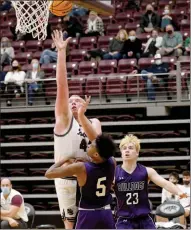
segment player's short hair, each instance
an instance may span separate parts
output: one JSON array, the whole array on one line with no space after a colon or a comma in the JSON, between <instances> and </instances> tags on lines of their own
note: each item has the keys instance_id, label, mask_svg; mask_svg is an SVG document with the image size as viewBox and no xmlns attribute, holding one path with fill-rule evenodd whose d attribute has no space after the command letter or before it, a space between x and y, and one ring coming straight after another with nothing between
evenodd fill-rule
<instances>
[{"instance_id":1,"label":"player's short hair","mask_svg":"<svg viewBox=\"0 0 191 230\"><path fill-rule=\"evenodd\" d=\"M179 182L179 174L175 172L171 172L169 175L169 179L171 176L175 177Z\"/></svg>"},{"instance_id":2,"label":"player's short hair","mask_svg":"<svg viewBox=\"0 0 191 230\"><path fill-rule=\"evenodd\" d=\"M182 175L185 176L190 176L190 171L183 171Z\"/></svg>"},{"instance_id":3,"label":"player's short hair","mask_svg":"<svg viewBox=\"0 0 191 230\"><path fill-rule=\"evenodd\" d=\"M111 136L105 134L101 134L100 136L99 134L95 140L95 142L96 148L100 156L101 157L105 159L109 159L110 157L114 156L114 155L116 151L116 146L112 138L111 137Z\"/></svg>"},{"instance_id":4,"label":"player's short hair","mask_svg":"<svg viewBox=\"0 0 191 230\"><path fill-rule=\"evenodd\" d=\"M140 139L138 139L135 135L131 134L128 135L126 135L121 141L119 146L120 148L120 149L126 144L133 143L135 146L137 152L141 151L140 150Z\"/></svg>"}]
</instances>

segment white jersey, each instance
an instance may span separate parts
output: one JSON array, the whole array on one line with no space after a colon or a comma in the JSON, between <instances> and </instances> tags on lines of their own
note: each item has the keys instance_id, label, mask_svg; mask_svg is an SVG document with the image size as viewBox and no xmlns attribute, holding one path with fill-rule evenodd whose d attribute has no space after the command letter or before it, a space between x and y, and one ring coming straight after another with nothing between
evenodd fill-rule
<instances>
[{"instance_id":1,"label":"white jersey","mask_svg":"<svg viewBox=\"0 0 191 230\"><path fill-rule=\"evenodd\" d=\"M90 161L90 159L87 154L87 148L90 143L91 143L84 132L79 124L73 116L71 122L69 129L68 129L65 134L61 135L54 134L54 158L56 163L60 161L64 158L70 159L71 158L76 158L78 157L85 158Z\"/></svg>"}]
</instances>

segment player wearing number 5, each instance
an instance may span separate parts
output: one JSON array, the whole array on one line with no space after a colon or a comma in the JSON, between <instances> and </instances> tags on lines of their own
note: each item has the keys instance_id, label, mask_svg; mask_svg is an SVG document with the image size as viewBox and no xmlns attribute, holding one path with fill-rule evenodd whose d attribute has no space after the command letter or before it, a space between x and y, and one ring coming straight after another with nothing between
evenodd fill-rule
<instances>
[{"instance_id":1,"label":"player wearing number 5","mask_svg":"<svg viewBox=\"0 0 191 230\"><path fill-rule=\"evenodd\" d=\"M113 180L114 180L115 166L116 164L113 156L115 152L115 145L113 141L109 136L103 135L99 135L92 143L88 149L87 153L92 158L92 162L81 163L83 162L74 163L68 166L62 165L66 162L63 160L55 164L46 172L45 176L49 178L60 178L68 176L76 176L79 186L80 186L81 196L79 204L79 212L77 218L76 229L114 229L114 222L110 205L112 201L112 196L110 192Z\"/></svg>"},{"instance_id":2,"label":"player wearing number 5","mask_svg":"<svg viewBox=\"0 0 191 230\"><path fill-rule=\"evenodd\" d=\"M86 97L85 102L80 96L74 95L69 98L69 93L67 76L66 63L66 49L70 38L63 40L63 35L61 31L54 31L53 36L54 43L58 51L57 67L56 72L57 92L55 108L55 117L56 121L54 131L54 158L56 163L62 160L67 160L71 158L87 158L87 148L89 143L97 137L97 135L101 133L101 125L98 119L94 119L88 120L86 116L85 117L85 112L90 101L90 97ZM76 178L55 178L55 184L61 215L65 225L65 229L73 229L73 223L75 219L77 211L76 202L76 191L77 183Z\"/></svg>"},{"instance_id":3,"label":"player wearing number 5","mask_svg":"<svg viewBox=\"0 0 191 230\"><path fill-rule=\"evenodd\" d=\"M117 218L116 229L156 229L153 221L149 215L151 211L148 198L148 184L150 180L157 185L165 189L171 193L180 196L180 199L187 196L176 186L162 177L152 168L146 167L136 162L139 155L140 147L140 141L135 135L129 135L121 140L120 145L120 149L122 156L123 164L116 167L115 177L115 181L114 190L116 195L117 201Z\"/></svg>"}]
</instances>

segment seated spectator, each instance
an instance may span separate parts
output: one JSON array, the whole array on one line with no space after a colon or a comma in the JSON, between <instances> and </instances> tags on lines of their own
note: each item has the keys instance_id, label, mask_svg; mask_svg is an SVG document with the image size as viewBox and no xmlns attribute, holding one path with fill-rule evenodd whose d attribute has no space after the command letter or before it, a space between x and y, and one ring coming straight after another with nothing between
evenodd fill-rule
<instances>
[{"instance_id":1,"label":"seated spectator","mask_svg":"<svg viewBox=\"0 0 191 230\"><path fill-rule=\"evenodd\" d=\"M164 31L167 25L173 25L174 28L177 28L177 25L176 24L170 15L170 9L169 5L166 5L164 9L163 15L165 16L162 17L161 24L161 30Z\"/></svg>"},{"instance_id":2,"label":"seated spectator","mask_svg":"<svg viewBox=\"0 0 191 230\"><path fill-rule=\"evenodd\" d=\"M165 201L172 200L179 200L179 197L175 195L172 194L163 188L162 191L162 198L161 203L164 203ZM179 174L175 172L173 172L169 174L169 181L176 185L178 184L179 180Z\"/></svg>"},{"instance_id":3,"label":"seated spectator","mask_svg":"<svg viewBox=\"0 0 191 230\"><path fill-rule=\"evenodd\" d=\"M185 171L181 174L183 175L183 185L180 185L180 189L189 196L186 198L181 199L180 202L182 206L183 206L185 210L185 214L184 215L185 217L189 217L190 215L190 171ZM184 223L185 225L185 222Z\"/></svg>"},{"instance_id":4,"label":"seated spectator","mask_svg":"<svg viewBox=\"0 0 191 230\"><path fill-rule=\"evenodd\" d=\"M3 0L5 1L1 1L0 7L0 11L9 11L12 7L11 0Z\"/></svg>"},{"instance_id":5,"label":"seated spectator","mask_svg":"<svg viewBox=\"0 0 191 230\"><path fill-rule=\"evenodd\" d=\"M69 14L70 16L81 17L82 17L88 14L89 10L86 9L80 6L76 5L74 5L73 8Z\"/></svg>"},{"instance_id":6,"label":"seated spectator","mask_svg":"<svg viewBox=\"0 0 191 230\"><path fill-rule=\"evenodd\" d=\"M11 44L11 41L6 37L2 37L1 42L1 64L2 66L6 65L10 65L12 60L13 59L15 55L14 53L14 49Z\"/></svg>"},{"instance_id":7,"label":"seated spectator","mask_svg":"<svg viewBox=\"0 0 191 230\"><path fill-rule=\"evenodd\" d=\"M83 26L77 17L68 15L66 15L63 20L64 20L64 26L65 24L64 28L67 32L69 37L76 37L83 36Z\"/></svg>"},{"instance_id":8,"label":"seated spectator","mask_svg":"<svg viewBox=\"0 0 191 230\"><path fill-rule=\"evenodd\" d=\"M41 81L36 81L42 79L43 79L45 75L44 71L41 71L40 67L39 62L37 59L33 59L31 62L31 70L27 71L25 79L27 80L28 84L28 104L32 106L33 105L34 95L36 93L40 91L42 91L42 86L43 82Z\"/></svg>"},{"instance_id":9,"label":"seated spectator","mask_svg":"<svg viewBox=\"0 0 191 230\"><path fill-rule=\"evenodd\" d=\"M162 37L158 35L158 31L154 29L152 32L152 35L148 40L145 46L144 53L143 51L142 57L153 57L156 53L157 50L162 46L162 42L163 38Z\"/></svg>"},{"instance_id":10,"label":"seated spectator","mask_svg":"<svg viewBox=\"0 0 191 230\"><path fill-rule=\"evenodd\" d=\"M3 82L4 82L5 77L6 73L2 71L0 71L0 93L3 93L5 89L5 86Z\"/></svg>"},{"instance_id":11,"label":"seated spectator","mask_svg":"<svg viewBox=\"0 0 191 230\"><path fill-rule=\"evenodd\" d=\"M168 25L166 28L166 32L164 36L163 37L162 47L156 52L160 54L163 56L177 56L177 57L182 55L182 51L183 41L182 34L178 32L175 32L173 27L172 25Z\"/></svg>"},{"instance_id":12,"label":"seated spectator","mask_svg":"<svg viewBox=\"0 0 191 230\"><path fill-rule=\"evenodd\" d=\"M24 93L24 89L23 85L25 77L25 72L23 71L21 71L21 66L20 66L18 61L17 60L13 60L12 63L12 70L8 72L7 73L5 77L4 84L6 85L5 90L5 92L7 96L7 106L11 106L12 105L11 101L14 96L17 98L19 98L21 93Z\"/></svg>"},{"instance_id":13,"label":"seated spectator","mask_svg":"<svg viewBox=\"0 0 191 230\"><path fill-rule=\"evenodd\" d=\"M155 13L152 5L150 4L149 3L146 7L146 13L142 16L140 24L140 27L137 29L139 33L143 32L147 32L150 33L153 29L157 29L160 28L160 16L156 13Z\"/></svg>"},{"instance_id":14,"label":"seated spectator","mask_svg":"<svg viewBox=\"0 0 191 230\"><path fill-rule=\"evenodd\" d=\"M101 36L99 35L103 36L104 34L104 27L102 19L98 16L96 12L92 11L90 11L88 20L87 21L87 29L85 31L86 36Z\"/></svg>"},{"instance_id":15,"label":"seated spectator","mask_svg":"<svg viewBox=\"0 0 191 230\"><path fill-rule=\"evenodd\" d=\"M1 229L27 229L28 216L27 215L24 204L24 199L22 195L16 190L12 188L12 186L11 181L7 178L5 178L1 180L1 224Z\"/></svg>"},{"instance_id":16,"label":"seated spectator","mask_svg":"<svg viewBox=\"0 0 191 230\"><path fill-rule=\"evenodd\" d=\"M172 99L169 97L168 86L168 76L169 68L167 63L163 63L162 60L161 55L159 54L154 55L155 63L145 70L143 70L142 69L141 74L147 74L147 76L142 76L143 80L145 80L147 84L148 98L148 100L155 100L156 95L155 91L155 87L156 85L160 85L165 88L165 90L167 94L168 99ZM153 74L158 74L160 73L164 73L164 75L156 76Z\"/></svg>"},{"instance_id":17,"label":"seated spectator","mask_svg":"<svg viewBox=\"0 0 191 230\"><path fill-rule=\"evenodd\" d=\"M43 64L56 63L57 61L57 50L55 45L54 42L53 42L50 49L45 49L42 53L40 57L40 62L41 66ZM64 39L66 39L68 35L67 36L67 32L63 32ZM68 57L69 53L69 45L67 48L67 54L66 54Z\"/></svg>"},{"instance_id":18,"label":"seated spectator","mask_svg":"<svg viewBox=\"0 0 191 230\"><path fill-rule=\"evenodd\" d=\"M136 36L136 32L133 30L129 32L129 36L128 40L125 41L123 48L121 52L123 56L123 58L135 58L139 59L141 55L142 51L142 41L138 38Z\"/></svg>"},{"instance_id":19,"label":"seated spectator","mask_svg":"<svg viewBox=\"0 0 191 230\"><path fill-rule=\"evenodd\" d=\"M185 54L184 52L184 54L189 56L190 54L190 37L187 37L184 43Z\"/></svg>"},{"instance_id":20,"label":"seated spectator","mask_svg":"<svg viewBox=\"0 0 191 230\"><path fill-rule=\"evenodd\" d=\"M103 59L106 60L114 59L118 60L122 58L122 54L121 51L124 45L124 42L128 39L128 35L126 31L127 30L121 29L120 29L116 37L111 40L109 46L109 52L103 55Z\"/></svg>"}]
</instances>

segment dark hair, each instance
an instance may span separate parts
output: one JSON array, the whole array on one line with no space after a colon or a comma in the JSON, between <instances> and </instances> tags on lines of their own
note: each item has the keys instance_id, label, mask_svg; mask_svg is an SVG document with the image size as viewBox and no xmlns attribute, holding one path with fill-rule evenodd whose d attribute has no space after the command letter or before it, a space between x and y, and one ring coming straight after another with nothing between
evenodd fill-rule
<instances>
[{"instance_id":1,"label":"dark hair","mask_svg":"<svg viewBox=\"0 0 191 230\"><path fill-rule=\"evenodd\" d=\"M179 174L175 172L173 172L169 174L169 177L173 176L174 177L179 181Z\"/></svg>"},{"instance_id":2,"label":"dark hair","mask_svg":"<svg viewBox=\"0 0 191 230\"><path fill-rule=\"evenodd\" d=\"M18 71L19 71L23 70L21 68L21 64L20 66L19 61L15 59L14 58L11 62L11 68L12 66L11 71L13 71L12 63L15 61L17 61L18 63Z\"/></svg>"},{"instance_id":3,"label":"dark hair","mask_svg":"<svg viewBox=\"0 0 191 230\"><path fill-rule=\"evenodd\" d=\"M190 171L183 171L182 175L185 176L190 176Z\"/></svg>"},{"instance_id":4,"label":"dark hair","mask_svg":"<svg viewBox=\"0 0 191 230\"><path fill-rule=\"evenodd\" d=\"M96 145L96 147L100 156L105 159L109 159L110 157L114 156L116 150L116 146L114 142L111 137L111 136L104 134L102 134L98 136L95 141Z\"/></svg>"}]
</instances>

